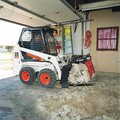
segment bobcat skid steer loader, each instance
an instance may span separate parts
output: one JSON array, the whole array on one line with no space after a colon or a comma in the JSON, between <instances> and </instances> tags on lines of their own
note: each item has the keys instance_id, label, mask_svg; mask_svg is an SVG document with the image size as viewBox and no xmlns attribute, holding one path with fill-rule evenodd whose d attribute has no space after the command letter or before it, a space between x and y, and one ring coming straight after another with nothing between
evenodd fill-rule
<instances>
[{"instance_id":1,"label":"bobcat skid steer loader","mask_svg":"<svg viewBox=\"0 0 120 120\"><path fill-rule=\"evenodd\" d=\"M58 46L56 46L57 44L56 39L54 39L53 33L55 30L51 28L45 26L43 27L27 28L23 28L17 45L15 45L14 50L14 65L13 70L16 75L19 75L21 81L26 84L31 84L35 82L36 78L39 80L40 84L45 87L49 87L49 88L54 86L56 82L56 80L60 80L61 78L61 69L63 65L67 64L66 60L64 58L64 60L58 56L57 50ZM42 41L44 45L44 51L40 52L35 50L32 50L30 46L33 39L35 33L39 33L41 35Z\"/></svg>"},{"instance_id":2,"label":"bobcat skid steer loader","mask_svg":"<svg viewBox=\"0 0 120 120\"><path fill-rule=\"evenodd\" d=\"M58 51L57 49L62 47L58 46L56 39L54 39L53 33L55 30L51 28L45 26L43 27L23 28L17 45L15 45L14 50L14 65L13 70L16 75L19 75L21 81L24 83L29 85L34 83L36 79L37 80L38 80L41 86L47 87L50 88L54 86L57 80L61 80L61 70L63 66L68 64L68 60L66 56L59 55L58 53L59 49ZM39 33L41 37L42 41L44 45L44 49L42 52L35 50L34 51L31 47L31 42L33 41L35 33ZM92 75L93 77L93 72Z\"/></svg>"}]
</instances>

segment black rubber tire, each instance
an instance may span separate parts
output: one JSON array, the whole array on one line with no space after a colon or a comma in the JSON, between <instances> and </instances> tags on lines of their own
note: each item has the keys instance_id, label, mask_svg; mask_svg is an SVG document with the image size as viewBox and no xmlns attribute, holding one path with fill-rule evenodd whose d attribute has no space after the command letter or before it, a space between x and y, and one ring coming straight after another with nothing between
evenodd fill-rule
<instances>
[{"instance_id":1,"label":"black rubber tire","mask_svg":"<svg viewBox=\"0 0 120 120\"><path fill-rule=\"evenodd\" d=\"M42 69L38 74L37 79L39 82L41 86L49 88L53 88L56 82L56 76L54 72L55 71L53 71L50 69ZM42 82L44 80L41 80L41 75L43 75L44 74L46 75L42 78L45 78L47 80L46 74L47 75L49 80L48 81L50 82L46 83Z\"/></svg>"},{"instance_id":2,"label":"black rubber tire","mask_svg":"<svg viewBox=\"0 0 120 120\"><path fill-rule=\"evenodd\" d=\"M20 70L19 74L20 80L24 83L28 85L30 85L34 83L36 78L36 75L34 69L30 67L24 67ZM29 77L26 81L24 77L24 80L22 75L23 73L23 72L25 72L26 71ZM26 76L27 76L27 75L26 74Z\"/></svg>"}]
</instances>

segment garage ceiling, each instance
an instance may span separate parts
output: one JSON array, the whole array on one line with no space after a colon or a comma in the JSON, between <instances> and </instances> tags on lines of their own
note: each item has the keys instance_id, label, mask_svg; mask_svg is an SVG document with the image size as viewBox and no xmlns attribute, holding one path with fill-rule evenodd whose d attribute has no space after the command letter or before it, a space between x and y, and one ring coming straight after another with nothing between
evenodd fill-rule
<instances>
[{"instance_id":1,"label":"garage ceiling","mask_svg":"<svg viewBox=\"0 0 120 120\"><path fill-rule=\"evenodd\" d=\"M83 18L83 11L87 11L92 10L101 9L101 7L106 8L113 7L111 6L117 7L115 6L119 7L120 5L120 0L0 0L0 19L10 21L24 25L31 26L41 26L51 24L57 24L62 23L66 21L82 20ZM99 1L99 5L98 3Z\"/></svg>"},{"instance_id":2,"label":"garage ceiling","mask_svg":"<svg viewBox=\"0 0 120 120\"><path fill-rule=\"evenodd\" d=\"M56 24L65 21L79 19L79 16L77 15L67 7L59 0L5 0L1 0L0 3L0 18L12 21L19 23L20 23L31 26L38 26L50 24Z\"/></svg>"}]
</instances>

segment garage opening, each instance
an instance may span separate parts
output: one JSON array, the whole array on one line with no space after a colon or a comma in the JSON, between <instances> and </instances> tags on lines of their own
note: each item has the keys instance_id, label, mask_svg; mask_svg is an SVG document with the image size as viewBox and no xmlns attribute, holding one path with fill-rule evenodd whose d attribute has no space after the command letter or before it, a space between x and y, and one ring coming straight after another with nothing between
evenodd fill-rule
<instances>
[{"instance_id":1,"label":"garage opening","mask_svg":"<svg viewBox=\"0 0 120 120\"><path fill-rule=\"evenodd\" d=\"M12 70L13 68L13 50L14 46L18 41L21 31L24 26L12 23L6 21L0 20L0 74L1 72L0 76L0 80L1 79L13 76L14 74Z\"/></svg>"}]
</instances>

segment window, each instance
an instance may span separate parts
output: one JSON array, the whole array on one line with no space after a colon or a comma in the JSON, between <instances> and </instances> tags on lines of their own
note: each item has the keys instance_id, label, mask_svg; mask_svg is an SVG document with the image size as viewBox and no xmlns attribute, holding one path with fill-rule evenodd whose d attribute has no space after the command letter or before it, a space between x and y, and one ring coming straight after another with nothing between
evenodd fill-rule
<instances>
[{"instance_id":1,"label":"window","mask_svg":"<svg viewBox=\"0 0 120 120\"><path fill-rule=\"evenodd\" d=\"M119 27L108 27L106 28L98 28L97 31L97 50L118 50L118 37Z\"/></svg>"}]
</instances>

